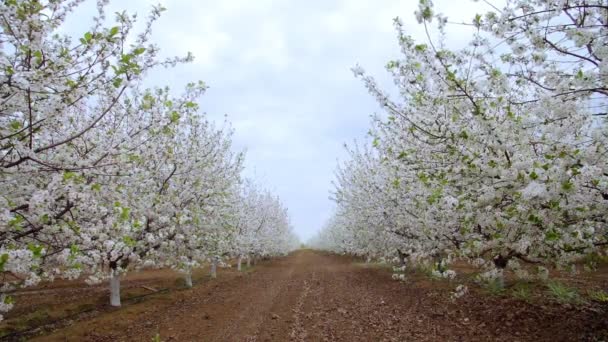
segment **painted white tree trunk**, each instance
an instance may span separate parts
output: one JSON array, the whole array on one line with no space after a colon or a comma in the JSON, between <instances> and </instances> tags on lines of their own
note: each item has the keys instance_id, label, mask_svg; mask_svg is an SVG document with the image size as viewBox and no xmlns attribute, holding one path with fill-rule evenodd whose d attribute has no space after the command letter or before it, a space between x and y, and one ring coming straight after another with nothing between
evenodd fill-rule
<instances>
[{"instance_id":1,"label":"painted white tree trunk","mask_svg":"<svg viewBox=\"0 0 608 342\"><path fill-rule=\"evenodd\" d=\"M214 258L211 265L211 270L210 274L211 278L217 278L217 264L218 262L216 258Z\"/></svg>"},{"instance_id":2,"label":"painted white tree trunk","mask_svg":"<svg viewBox=\"0 0 608 342\"><path fill-rule=\"evenodd\" d=\"M504 270L500 268L496 279L497 284L499 287L499 288L503 289L505 288L504 275Z\"/></svg>"},{"instance_id":3,"label":"painted white tree trunk","mask_svg":"<svg viewBox=\"0 0 608 342\"><path fill-rule=\"evenodd\" d=\"M251 267L251 257L248 257L247 260L247 267Z\"/></svg>"},{"instance_id":4,"label":"painted white tree trunk","mask_svg":"<svg viewBox=\"0 0 608 342\"><path fill-rule=\"evenodd\" d=\"M110 302L111 306L117 307L121 307L120 292L120 276L117 272L113 271L110 280Z\"/></svg>"},{"instance_id":5,"label":"painted white tree trunk","mask_svg":"<svg viewBox=\"0 0 608 342\"><path fill-rule=\"evenodd\" d=\"M189 272L185 274L185 283L186 287L191 288L192 288L193 285L192 280L192 274L193 273Z\"/></svg>"},{"instance_id":6,"label":"painted white tree trunk","mask_svg":"<svg viewBox=\"0 0 608 342\"><path fill-rule=\"evenodd\" d=\"M242 269L242 256L240 256L238 257L237 266L237 270L240 272Z\"/></svg>"}]
</instances>

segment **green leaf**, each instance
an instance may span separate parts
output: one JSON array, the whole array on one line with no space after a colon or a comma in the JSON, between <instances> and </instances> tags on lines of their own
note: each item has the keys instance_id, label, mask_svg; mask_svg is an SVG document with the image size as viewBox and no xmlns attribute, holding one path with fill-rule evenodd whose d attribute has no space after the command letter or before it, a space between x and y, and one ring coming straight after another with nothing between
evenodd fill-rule
<instances>
[{"instance_id":1,"label":"green leaf","mask_svg":"<svg viewBox=\"0 0 608 342\"><path fill-rule=\"evenodd\" d=\"M109 33L110 37L112 37L116 35L117 34L118 34L120 28L117 26L111 28Z\"/></svg>"},{"instance_id":2,"label":"green leaf","mask_svg":"<svg viewBox=\"0 0 608 342\"><path fill-rule=\"evenodd\" d=\"M112 83L115 88L119 88L121 86L123 79L121 78L115 78Z\"/></svg>"},{"instance_id":3,"label":"green leaf","mask_svg":"<svg viewBox=\"0 0 608 342\"><path fill-rule=\"evenodd\" d=\"M176 111L172 111L170 115L170 119L171 123L176 123L180 118L180 114Z\"/></svg>"},{"instance_id":4,"label":"green leaf","mask_svg":"<svg viewBox=\"0 0 608 342\"><path fill-rule=\"evenodd\" d=\"M427 203L432 205L433 204L435 203L441 198L442 194L442 188L438 188L433 191L433 192L427 199Z\"/></svg>"},{"instance_id":5,"label":"green leaf","mask_svg":"<svg viewBox=\"0 0 608 342\"><path fill-rule=\"evenodd\" d=\"M75 255L79 253L79 249L77 245L73 244L70 247L70 254Z\"/></svg>"},{"instance_id":6,"label":"green leaf","mask_svg":"<svg viewBox=\"0 0 608 342\"><path fill-rule=\"evenodd\" d=\"M41 245L36 245L32 243L31 243L29 244L28 245L28 250L30 250L35 258L40 258L42 255L43 246Z\"/></svg>"},{"instance_id":7,"label":"green leaf","mask_svg":"<svg viewBox=\"0 0 608 342\"><path fill-rule=\"evenodd\" d=\"M422 17L426 20L430 20L432 18L433 12L432 14L432 9L430 7L426 7L423 11L422 13Z\"/></svg>"},{"instance_id":8,"label":"green leaf","mask_svg":"<svg viewBox=\"0 0 608 342\"><path fill-rule=\"evenodd\" d=\"M539 217L533 214L530 214L528 218L528 221L534 224L540 225L541 223L542 225L542 219Z\"/></svg>"},{"instance_id":9,"label":"green leaf","mask_svg":"<svg viewBox=\"0 0 608 342\"><path fill-rule=\"evenodd\" d=\"M561 235L562 234L560 234L554 230L550 230L545 233L545 240L548 241L556 241L560 239Z\"/></svg>"},{"instance_id":10,"label":"green leaf","mask_svg":"<svg viewBox=\"0 0 608 342\"><path fill-rule=\"evenodd\" d=\"M13 228L18 231L22 230L22 228L20 224L24 221L24 219L23 217L19 215L20 216L16 216L8 222L9 227L12 228Z\"/></svg>"},{"instance_id":11,"label":"green leaf","mask_svg":"<svg viewBox=\"0 0 608 342\"><path fill-rule=\"evenodd\" d=\"M63 173L63 179L64 181L68 181L76 176L75 172L67 171Z\"/></svg>"},{"instance_id":12,"label":"green leaf","mask_svg":"<svg viewBox=\"0 0 608 342\"><path fill-rule=\"evenodd\" d=\"M550 200L549 203L549 207L552 209L559 209L560 205L560 201L558 200Z\"/></svg>"},{"instance_id":13,"label":"green leaf","mask_svg":"<svg viewBox=\"0 0 608 342\"><path fill-rule=\"evenodd\" d=\"M120 216L120 220L123 221L127 221L129 219L130 213L130 208L123 207Z\"/></svg>"},{"instance_id":14,"label":"green leaf","mask_svg":"<svg viewBox=\"0 0 608 342\"><path fill-rule=\"evenodd\" d=\"M76 223L77 222L72 221L68 221L67 223L70 230L72 230L74 233L79 234L81 229Z\"/></svg>"},{"instance_id":15,"label":"green leaf","mask_svg":"<svg viewBox=\"0 0 608 342\"><path fill-rule=\"evenodd\" d=\"M19 130L22 126L21 122L20 122L16 120L12 120L10 124L11 129L15 131Z\"/></svg>"},{"instance_id":16,"label":"green leaf","mask_svg":"<svg viewBox=\"0 0 608 342\"><path fill-rule=\"evenodd\" d=\"M41 64L43 59L43 57L42 52L38 50L33 52L33 56L35 57L35 61L37 64Z\"/></svg>"},{"instance_id":17,"label":"green leaf","mask_svg":"<svg viewBox=\"0 0 608 342\"><path fill-rule=\"evenodd\" d=\"M124 244L130 247L135 247L136 245L136 240L135 240L129 236L124 236L123 239Z\"/></svg>"},{"instance_id":18,"label":"green leaf","mask_svg":"<svg viewBox=\"0 0 608 342\"><path fill-rule=\"evenodd\" d=\"M135 48L134 53L135 55L139 55L143 54L146 50L145 48L141 47L136 49Z\"/></svg>"},{"instance_id":19,"label":"green leaf","mask_svg":"<svg viewBox=\"0 0 608 342\"><path fill-rule=\"evenodd\" d=\"M476 14L474 20L474 24L476 27L480 27L481 25L482 16L480 14Z\"/></svg>"},{"instance_id":20,"label":"green leaf","mask_svg":"<svg viewBox=\"0 0 608 342\"><path fill-rule=\"evenodd\" d=\"M414 47L417 52L422 52L426 51L428 46L425 44L417 44L419 45L415 45Z\"/></svg>"},{"instance_id":21,"label":"green leaf","mask_svg":"<svg viewBox=\"0 0 608 342\"><path fill-rule=\"evenodd\" d=\"M530 176L531 179L534 180L538 179L539 176L538 175L535 171L532 171L529 176Z\"/></svg>"},{"instance_id":22,"label":"green leaf","mask_svg":"<svg viewBox=\"0 0 608 342\"><path fill-rule=\"evenodd\" d=\"M120 61L125 64L129 64L130 62L133 57L131 54L123 54L121 57Z\"/></svg>"},{"instance_id":23,"label":"green leaf","mask_svg":"<svg viewBox=\"0 0 608 342\"><path fill-rule=\"evenodd\" d=\"M417 176L419 180L425 184L427 184L429 180L428 176L424 173L422 172L417 175Z\"/></svg>"},{"instance_id":24,"label":"green leaf","mask_svg":"<svg viewBox=\"0 0 608 342\"><path fill-rule=\"evenodd\" d=\"M141 161L141 157L137 154L133 153L129 154L128 155L128 160L131 162L137 162Z\"/></svg>"},{"instance_id":25,"label":"green leaf","mask_svg":"<svg viewBox=\"0 0 608 342\"><path fill-rule=\"evenodd\" d=\"M75 88L78 84L74 80L70 79L69 79L67 80L66 81L66 86L70 87L71 88Z\"/></svg>"},{"instance_id":26,"label":"green leaf","mask_svg":"<svg viewBox=\"0 0 608 342\"><path fill-rule=\"evenodd\" d=\"M573 183L569 181L566 181L562 183L562 189L565 191L569 191L573 189L574 188L574 184Z\"/></svg>"},{"instance_id":27,"label":"green leaf","mask_svg":"<svg viewBox=\"0 0 608 342\"><path fill-rule=\"evenodd\" d=\"M399 63L396 61L389 61L385 67L385 68L390 70L391 69L395 68L399 66Z\"/></svg>"},{"instance_id":28,"label":"green leaf","mask_svg":"<svg viewBox=\"0 0 608 342\"><path fill-rule=\"evenodd\" d=\"M5 265L9 258L9 255L6 253L5 253L0 256L0 272L4 272L4 269Z\"/></svg>"}]
</instances>

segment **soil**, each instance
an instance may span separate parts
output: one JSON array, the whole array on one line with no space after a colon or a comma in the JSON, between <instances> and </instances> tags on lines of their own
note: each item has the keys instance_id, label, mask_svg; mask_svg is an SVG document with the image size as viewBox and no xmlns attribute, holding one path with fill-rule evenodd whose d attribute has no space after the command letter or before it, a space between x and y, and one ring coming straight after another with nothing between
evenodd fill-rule
<instances>
[{"instance_id":1,"label":"soil","mask_svg":"<svg viewBox=\"0 0 608 342\"><path fill-rule=\"evenodd\" d=\"M21 315L31 314L33 308L52 305L65 306L67 301L81 305L88 300L91 309L38 330L39 336L17 335L6 336L9 341L29 337L42 341L153 341L156 336L163 341L555 341L608 340L608 317L605 305L565 305L548 301L528 302L508 296L492 296L477 289L454 302L450 298L450 293L457 284L444 281L434 281L413 274L407 282L392 281L390 269L358 262L351 258L307 250L301 250L284 257L262 262L240 273L233 268L219 270L217 280L199 274L193 289L181 289L175 282L176 274L164 271L150 272L122 282L127 289L164 285L168 287L166 291L154 293L140 300L126 301L122 308L110 308L99 295L107 295L107 290L53 285L43 302L19 304L15 311Z\"/></svg>"}]
</instances>

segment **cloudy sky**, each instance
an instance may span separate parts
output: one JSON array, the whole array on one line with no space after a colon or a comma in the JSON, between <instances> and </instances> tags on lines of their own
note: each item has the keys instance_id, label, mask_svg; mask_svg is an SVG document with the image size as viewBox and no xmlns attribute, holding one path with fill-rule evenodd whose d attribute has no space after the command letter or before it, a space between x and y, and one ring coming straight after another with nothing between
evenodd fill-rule
<instances>
[{"instance_id":1,"label":"cloudy sky","mask_svg":"<svg viewBox=\"0 0 608 342\"><path fill-rule=\"evenodd\" d=\"M337 161L346 158L342 144L364 139L368 128L369 116L381 110L359 80L354 78L350 68L359 64L390 89L391 83L383 69L386 62L400 55L391 20L398 15L404 20L408 33L420 41L425 40L422 28L415 21L416 0L314 0L308 1L276 0L167 0L161 2L167 10L155 25L153 37L165 56L184 55L190 50L195 56L195 62L169 70L160 70L148 76L148 84L180 89L189 81L204 80L211 87L200 104L211 118L221 122L226 114L236 130L234 147L247 150L246 174L254 177L281 197L289 209L294 227L303 242L314 234L331 214L333 205L328 198ZM476 12L484 12L489 9L482 4L465 1L435 1L436 6L454 22L470 21ZM79 36L86 31L95 7L94 1L83 5L66 25L68 30ZM109 13L124 10L144 16L155 1L144 0L124 1L110 1ZM456 47L466 42L466 27L452 26L449 44Z\"/></svg>"}]
</instances>

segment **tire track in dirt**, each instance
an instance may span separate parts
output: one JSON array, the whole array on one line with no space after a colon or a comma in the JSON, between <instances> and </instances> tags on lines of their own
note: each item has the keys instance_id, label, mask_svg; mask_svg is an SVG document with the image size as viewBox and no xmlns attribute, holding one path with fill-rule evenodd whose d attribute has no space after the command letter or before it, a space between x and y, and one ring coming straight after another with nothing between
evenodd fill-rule
<instances>
[{"instance_id":1,"label":"tire track in dirt","mask_svg":"<svg viewBox=\"0 0 608 342\"><path fill-rule=\"evenodd\" d=\"M310 292L311 288L310 283L315 281L315 273L313 272L310 280L304 280L303 284L303 288L301 294L298 299L297 303L293 311L293 322L290 334L290 337L292 341L302 342L306 340L307 336L303 320L304 315L303 308L306 300Z\"/></svg>"},{"instance_id":2,"label":"tire track in dirt","mask_svg":"<svg viewBox=\"0 0 608 342\"><path fill-rule=\"evenodd\" d=\"M240 278L238 283L234 283L213 293L208 294L212 299L190 316L179 316L165 320L160 326L161 336L170 329L181 332L168 336L177 341L255 341L268 340L261 337L272 327L273 319L273 308L282 303L281 294L288 290L290 280L297 268L279 261L280 266L272 264L260 264L255 271L248 275ZM206 324L196 324L201 318L206 320ZM281 267L283 272L276 272L276 267ZM184 323L176 325L175 321ZM270 338L274 335L271 331Z\"/></svg>"},{"instance_id":3,"label":"tire track in dirt","mask_svg":"<svg viewBox=\"0 0 608 342\"><path fill-rule=\"evenodd\" d=\"M233 341L244 341L255 342L260 340L260 336L270 320L279 316L271 311L277 301L280 294L286 290L288 286L288 281L294 272L294 268L290 267L284 274L282 274L280 279L264 279L266 286L263 286L265 290L254 296L251 301L246 301L247 306L242 310L236 313L237 317L227 326L223 330L218 336L218 340ZM260 284L252 283L252 285L257 288Z\"/></svg>"}]
</instances>

